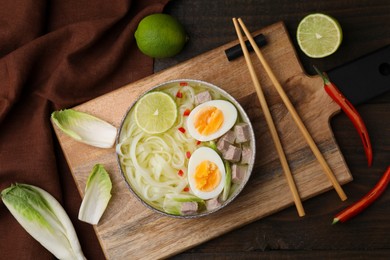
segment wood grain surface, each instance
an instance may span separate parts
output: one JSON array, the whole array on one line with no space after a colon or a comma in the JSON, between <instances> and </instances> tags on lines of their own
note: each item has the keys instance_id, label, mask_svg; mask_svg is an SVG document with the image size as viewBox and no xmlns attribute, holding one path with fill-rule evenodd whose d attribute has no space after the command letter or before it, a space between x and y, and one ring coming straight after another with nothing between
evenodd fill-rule
<instances>
[{"instance_id":1,"label":"wood grain surface","mask_svg":"<svg viewBox=\"0 0 390 260\"><path fill-rule=\"evenodd\" d=\"M229 206L210 216L198 219L182 220L162 216L146 208L130 193L119 171L114 149L98 149L76 142L55 128L56 133L80 193L83 194L87 177L94 164L101 163L105 165L113 182L113 197L100 223L94 228L107 259L153 259L171 256L232 230L293 205L293 201L255 94L244 59L228 62L223 50L239 42L234 41L170 68L76 107L75 109L93 114L109 122L118 127L129 106L141 93L158 84L171 79L190 78L207 81L223 88L239 101L249 115L255 129L257 152L255 167L248 184L241 195ZM321 78L307 76L300 65L284 24L280 22L267 27L257 32L265 34L269 44L263 49L264 54L307 127L339 181L344 184L352 180L351 174L335 140L329 124L329 118L339 110L323 90ZM331 189L331 184L298 130L288 112L258 62L253 60L278 130L301 196L305 200ZM336 202L340 200L333 190L330 201Z\"/></svg>"}]
</instances>

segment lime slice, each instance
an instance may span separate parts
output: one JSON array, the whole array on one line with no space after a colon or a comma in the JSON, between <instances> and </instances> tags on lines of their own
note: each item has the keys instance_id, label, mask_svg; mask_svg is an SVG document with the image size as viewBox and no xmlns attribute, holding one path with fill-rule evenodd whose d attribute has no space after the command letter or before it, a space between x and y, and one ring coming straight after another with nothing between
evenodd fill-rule
<instances>
[{"instance_id":1,"label":"lime slice","mask_svg":"<svg viewBox=\"0 0 390 260\"><path fill-rule=\"evenodd\" d=\"M145 94L137 103L135 107L135 120L138 126L144 131L150 134L155 134L162 133L170 129L174 124L176 120L177 116L177 107L175 102L172 97L165 93L156 91Z\"/></svg>"},{"instance_id":2,"label":"lime slice","mask_svg":"<svg viewBox=\"0 0 390 260\"><path fill-rule=\"evenodd\" d=\"M328 56L334 53L339 47L342 41L342 30L338 22L333 18L327 15L319 13L314 13L316 14L311 14L303 18L299 24L297 30L297 41L302 51L308 56L314 58L320 58Z\"/></svg>"}]
</instances>

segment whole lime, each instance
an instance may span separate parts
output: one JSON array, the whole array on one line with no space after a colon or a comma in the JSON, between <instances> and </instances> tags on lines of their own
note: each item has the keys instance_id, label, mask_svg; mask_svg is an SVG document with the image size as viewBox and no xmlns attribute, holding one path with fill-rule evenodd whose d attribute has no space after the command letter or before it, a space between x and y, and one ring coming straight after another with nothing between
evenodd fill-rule
<instances>
[{"instance_id":1,"label":"whole lime","mask_svg":"<svg viewBox=\"0 0 390 260\"><path fill-rule=\"evenodd\" d=\"M147 16L141 20L134 34L138 48L146 55L155 58L166 58L174 56L180 52L183 48L188 39L187 34L182 24L172 16L167 14L154 14Z\"/></svg>"}]
</instances>

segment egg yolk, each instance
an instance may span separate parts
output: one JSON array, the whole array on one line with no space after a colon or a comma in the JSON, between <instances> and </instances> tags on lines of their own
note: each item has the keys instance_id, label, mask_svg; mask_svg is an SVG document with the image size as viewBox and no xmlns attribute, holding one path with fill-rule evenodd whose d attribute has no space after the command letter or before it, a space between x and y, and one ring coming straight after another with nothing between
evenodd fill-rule
<instances>
[{"instance_id":1,"label":"egg yolk","mask_svg":"<svg viewBox=\"0 0 390 260\"><path fill-rule=\"evenodd\" d=\"M210 161L206 160L200 163L196 168L194 176L196 187L198 190L208 192L214 190L216 186L220 183L221 179L221 174L216 164Z\"/></svg>"},{"instance_id":2,"label":"egg yolk","mask_svg":"<svg viewBox=\"0 0 390 260\"><path fill-rule=\"evenodd\" d=\"M224 116L221 110L220 111L217 107L211 106L207 107L205 107L199 110L196 114L194 118L194 126L200 134L206 136L215 133L222 125L224 121Z\"/></svg>"}]
</instances>

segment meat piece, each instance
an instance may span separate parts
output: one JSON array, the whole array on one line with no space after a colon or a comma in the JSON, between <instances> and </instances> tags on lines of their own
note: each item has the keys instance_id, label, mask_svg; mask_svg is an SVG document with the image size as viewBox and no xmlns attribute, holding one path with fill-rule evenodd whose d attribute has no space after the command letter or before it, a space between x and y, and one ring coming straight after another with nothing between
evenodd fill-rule
<instances>
[{"instance_id":1,"label":"meat piece","mask_svg":"<svg viewBox=\"0 0 390 260\"><path fill-rule=\"evenodd\" d=\"M235 140L236 137L234 131L232 130L230 130L220 138L221 141L221 139L226 141L231 144L234 144Z\"/></svg>"},{"instance_id":2,"label":"meat piece","mask_svg":"<svg viewBox=\"0 0 390 260\"><path fill-rule=\"evenodd\" d=\"M244 164L249 164L252 158L252 149L250 147L246 146L242 147L241 159L241 163Z\"/></svg>"},{"instance_id":3,"label":"meat piece","mask_svg":"<svg viewBox=\"0 0 390 260\"><path fill-rule=\"evenodd\" d=\"M183 202L181 205L181 214L184 215L189 215L197 212L198 208L198 206L197 202Z\"/></svg>"},{"instance_id":4,"label":"meat piece","mask_svg":"<svg viewBox=\"0 0 390 260\"><path fill-rule=\"evenodd\" d=\"M196 95L195 96L195 100L196 104L200 104L205 102L208 101L212 100L211 93L210 95L209 91L204 91L202 92L201 92Z\"/></svg>"},{"instance_id":5,"label":"meat piece","mask_svg":"<svg viewBox=\"0 0 390 260\"><path fill-rule=\"evenodd\" d=\"M221 139L219 139L217 143L217 148L221 153L224 157L224 155L227 151L230 145L230 143L225 140Z\"/></svg>"},{"instance_id":6,"label":"meat piece","mask_svg":"<svg viewBox=\"0 0 390 260\"><path fill-rule=\"evenodd\" d=\"M247 141L250 140L250 129L249 124L245 123L240 123L236 125L235 124L234 130L236 138L236 143L242 143Z\"/></svg>"},{"instance_id":7,"label":"meat piece","mask_svg":"<svg viewBox=\"0 0 390 260\"><path fill-rule=\"evenodd\" d=\"M208 211L213 210L221 206L221 204L218 200L218 198L214 198L206 201L206 207Z\"/></svg>"},{"instance_id":8,"label":"meat piece","mask_svg":"<svg viewBox=\"0 0 390 260\"><path fill-rule=\"evenodd\" d=\"M228 149L223 156L224 158L225 159L232 162L236 162L240 161L241 155L241 148L237 147L233 145L229 145Z\"/></svg>"},{"instance_id":9,"label":"meat piece","mask_svg":"<svg viewBox=\"0 0 390 260\"><path fill-rule=\"evenodd\" d=\"M233 164L232 167L232 182L236 184L241 183L245 176L247 171L247 167L243 165Z\"/></svg>"},{"instance_id":10,"label":"meat piece","mask_svg":"<svg viewBox=\"0 0 390 260\"><path fill-rule=\"evenodd\" d=\"M228 149L230 144L234 144L235 136L234 131L230 130L227 133L220 138L218 139L217 144L217 148L221 153L223 156L227 151Z\"/></svg>"}]
</instances>

